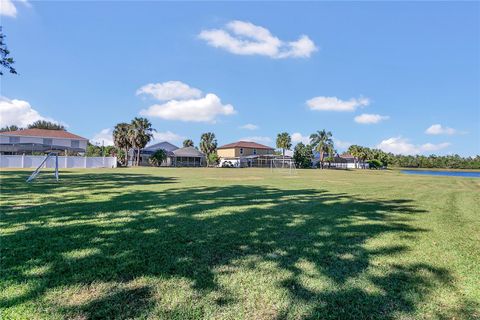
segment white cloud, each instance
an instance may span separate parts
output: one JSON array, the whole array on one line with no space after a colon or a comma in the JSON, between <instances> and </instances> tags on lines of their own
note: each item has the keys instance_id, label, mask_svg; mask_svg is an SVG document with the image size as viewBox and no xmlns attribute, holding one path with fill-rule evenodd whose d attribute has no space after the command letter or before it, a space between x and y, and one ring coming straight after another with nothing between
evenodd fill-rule
<instances>
[{"instance_id":1,"label":"white cloud","mask_svg":"<svg viewBox=\"0 0 480 320\"><path fill-rule=\"evenodd\" d=\"M443 127L443 126L439 124L435 124L426 129L425 133L431 135L441 135L443 134L448 135L452 135L458 132L454 129L449 127Z\"/></svg>"},{"instance_id":2,"label":"white cloud","mask_svg":"<svg viewBox=\"0 0 480 320\"><path fill-rule=\"evenodd\" d=\"M224 29L216 29L204 30L199 34L199 38L206 41L211 46L224 49L232 53L240 55L261 55L273 58L287 58L291 57L298 58L308 58L317 48L312 40L307 35L301 35L296 41L286 42L272 35L270 31L263 27L255 25L249 22L235 20L227 23Z\"/></svg>"},{"instance_id":3,"label":"white cloud","mask_svg":"<svg viewBox=\"0 0 480 320\"><path fill-rule=\"evenodd\" d=\"M450 146L451 144L447 142L436 144L428 143L420 145L415 145L411 143L407 139L400 137L394 137L381 141L376 147L386 152L390 152L396 154L413 155L428 152L438 151L446 148Z\"/></svg>"},{"instance_id":4,"label":"white cloud","mask_svg":"<svg viewBox=\"0 0 480 320\"><path fill-rule=\"evenodd\" d=\"M154 132L153 135L154 142L152 143L156 143L165 141L173 143L174 142L179 142L185 139L186 138L182 136L177 134L170 131L166 131L164 132Z\"/></svg>"},{"instance_id":5,"label":"white cloud","mask_svg":"<svg viewBox=\"0 0 480 320\"><path fill-rule=\"evenodd\" d=\"M27 101L15 99L11 100L5 97L0 96L0 127L11 125L15 125L19 127L26 127L30 124L38 120L44 120L59 123L52 119L47 117L41 116L37 110L33 109Z\"/></svg>"},{"instance_id":6,"label":"white cloud","mask_svg":"<svg viewBox=\"0 0 480 320\"><path fill-rule=\"evenodd\" d=\"M170 81L162 83L151 83L143 86L137 90L136 94L139 95L146 94L144 95L149 95L160 101L164 101L176 99L181 100L201 97L202 93L200 89L193 88L186 84L182 82L178 81Z\"/></svg>"},{"instance_id":7,"label":"white cloud","mask_svg":"<svg viewBox=\"0 0 480 320\"><path fill-rule=\"evenodd\" d=\"M368 106L370 103L370 99L361 97L359 98L352 98L348 100L342 100L336 97L317 96L311 99L306 102L308 107L312 110L323 111L353 111L360 107Z\"/></svg>"},{"instance_id":8,"label":"white cloud","mask_svg":"<svg viewBox=\"0 0 480 320\"><path fill-rule=\"evenodd\" d=\"M260 127L259 126L252 124L245 124L245 125L238 127L242 129L252 130L256 130Z\"/></svg>"},{"instance_id":9,"label":"white cloud","mask_svg":"<svg viewBox=\"0 0 480 320\"><path fill-rule=\"evenodd\" d=\"M353 143L346 141L340 140L336 138L332 138L334 143L334 147L337 149L344 150L348 149Z\"/></svg>"},{"instance_id":10,"label":"white cloud","mask_svg":"<svg viewBox=\"0 0 480 320\"><path fill-rule=\"evenodd\" d=\"M17 16L17 9L13 1L11 0L0 0L0 16L6 16L14 18ZM26 0L16 0L18 1L14 1L18 3L18 2L23 3L26 7L30 7L32 5Z\"/></svg>"},{"instance_id":11,"label":"white cloud","mask_svg":"<svg viewBox=\"0 0 480 320\"><path fill-rule=\"evenodd\" d=\"M297 144L301 142L304 144L308 144L310 143L310 139L309 136L304 136L300 133L296 132L291 135L292 144L294 145Z\"/></svg>"},{"instance_id":12,"label":"white cloud","mask_svg":"<svg viewBox=\"0 0 480 320\"><path fill-rule=\"evenodd\" d=\"M110 128L105 128L107 129L102 129L100 132L96 133L90 141L93 145L94 144L101 146L103 145L107 146L114 145L113 138L113 130Z\"/></svg>"},{"instance_id":13,"label":"white cloud","mask_svg":"<svg viewBox=\"0 0 480 320\"><path fill-rule=\"evenodd\" d=\"M362 124L375 124L381 122L381 121L389 119L389 116L384 116L377 114L362 114L360 115L355 117L354 120L356 122Z\"/></svg>"},{"instance_id":14,"label":"white cloud","mask_svg":"<svg viewBox=\"0 0 480 320\"><path fill-rule=\"evenodd\" d=\"M270 137L264 136L253 136L249 137L245 137L239 140L243 141L247 141L261 143L267 144L272 142L272 140Z\"/></svg>"},{"instance_id":15,"label":"white cloud","mask_svg":"<svg viewBox=\"0 0 480 320\"><path fill-rule=\"evenodd\" d=\"M236 112L233 106L229 104L222 104L219 97L214 94L210 93L203 98L186 100L171 100L163 104L153 105L146 109L140 111L140 115L156 117L168 120L178 120L188 122L207 122L214 123L218 115L231 115L236 113Z\"/></svg>"}]
</instances>

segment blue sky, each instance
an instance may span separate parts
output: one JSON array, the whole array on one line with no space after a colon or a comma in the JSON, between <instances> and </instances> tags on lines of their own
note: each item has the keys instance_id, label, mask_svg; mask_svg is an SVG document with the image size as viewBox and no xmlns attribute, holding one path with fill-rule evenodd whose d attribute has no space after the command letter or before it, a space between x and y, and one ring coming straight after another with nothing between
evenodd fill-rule
<instances>
[{"instance_id":1,"label":"blue sky","mask_svg":"<svg viewBox=\"0 0 480 320\"><path fill-rule=\"evenodd\" d=\"M46 118L66 124L71 132L99 141L111 139L109 133L115 124L142 115L149 118L157 130L156 140L166 139L179 145L184 138L192 138L196 145L202 132L213 131L220 144L247 139L274 146L277 132L291 132L295 142L303 140L315 130L326 129L333 132L339 152L351 143L380 148L397 153L449 154L456 153L467 156L480 153L480 6L478 2L379 3L375 2L274 3L162 2L8 2L2 5L1 23L19 75L4 75L1 79L0 121L2 125L15 123L21 125L35 119Z\"/></svg>"}]
</instances>

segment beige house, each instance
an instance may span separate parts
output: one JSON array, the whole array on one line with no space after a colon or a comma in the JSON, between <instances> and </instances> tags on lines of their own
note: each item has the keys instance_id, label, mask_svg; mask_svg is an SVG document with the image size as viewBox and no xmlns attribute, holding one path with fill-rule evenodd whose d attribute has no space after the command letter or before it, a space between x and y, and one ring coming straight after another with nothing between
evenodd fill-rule
<instances>
[{"instance_id":1,"label":"beige house","mask_svg":"<svg viewBox=\"0 0 480 320\"><path fill-rule=\"evenodd\" d=\"M247 156L258 155L265 155L274 153L274 148L253 142L243 141L239 141L233 143L227 144L217 148L217 153L220 158L239 158Z\"/></svg>"}]
</instances>

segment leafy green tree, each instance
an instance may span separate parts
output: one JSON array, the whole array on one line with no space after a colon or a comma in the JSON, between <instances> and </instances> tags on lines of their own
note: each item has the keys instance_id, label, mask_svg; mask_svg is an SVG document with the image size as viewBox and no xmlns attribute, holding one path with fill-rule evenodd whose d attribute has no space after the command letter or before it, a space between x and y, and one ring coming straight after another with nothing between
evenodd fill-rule
<instances>
[{"instance_id":1,"label":"leafy green tree","mask_svg":"<svg viewBox=\"0 0 480 320\"><path fill-rule=\"evenodd\" d=\"M134 153L134 162L138 167L140 160L140 150L146 146L151 140L153 136L153 132L156 130L152 128L152 125L148 119L136 117L132 121L129 127L129 134L130 142L132 146L136 151L136 158Z\"/></svg>"},{"instance_id":2,"label":"leafy green tree","mask_svg":"<svg viewBox=\"0 0 480 320\"><path fill-rule=\"evenodd\" d=\"M130 131L130 124L126 123L119 123L114 127L113 134L114 145L118 148L124 152L122 152L123 160L121 161L125 165L129 164L128 163L128 150L132 147L131 140L129 135Z\"/></svg>"},{"instance_id":3,"label":"leafy green tree","mask_svg":"<svg viewBox=\"0 0 480 320\"><path fill-rule=\"evenodd\" d=\"M28 129L34 129L34 128L38 129L57 130L61 130L66 131L66 129L63 125L56 123L44 120L38 120L32 123L33 124L28 125Z\"/></svg>"},{"instance_id":4,"label":"leafy green tree","mask_svg":"<svg viewBox=\"0 0 480 320\"><path fill-rule=\"evenodd\" d=\"M310 141L315 151L319 153L320 161L320 165L323 170L324 164L324 154L330 152L333 147L332 133L329 130L328 132L324 129L325 130L317 131L317 132L310 135Z\"/></svg>"},{"instance_id":5,"label":"leafy green tree","mask_svg":"<svg viewBox=\"0 0 480 320\"><path fill-rule=\"evenodd\" d=\"M208 133L204 133L201 135L200 144L200 149L206 156L207 161L207 165L213 164L212 163L210 158L210 154L216 153L217 145L217 141L215 137L215 134L211 132L206 132Z\"/></svg>"},{"instance_id":6,"label":"leafy green tree","mask_svg":"<svg viewBox=\"0 0 480 320\"><path fill-rule=\"evenodd\" d=\"M283 157L282 165L283 167L285 156L285 150L289 150L292 146L291 139L290 135L286 132L282 132L277 135L276 143L276 147L282 149L282 159Z\"/></svg>"},{"instance_id":7,"label":"leafy green tree","mask_svg":"<svg viewBox=\"0 0 480 320\"><path fill-rule=\"evenodd\" d=\"M0 132L7 132L14 131L23 130L23 128L19 128L18 126L14 125L9 125L11 126L6 126L0 129Z\"/></svg>"},{"instance_id":8,"label":"leafy green tree","mask_svg":"<svg viewBox=\"0 0 480 320\"><path fill-rule=\"evenodd\" d=\"M218 164L220 159L219 158L218 154L215 152L209 154L207 159L208 165L216 165Z\"/></svg>"},{"instance_id":9,"label":"leafy green tree","mask_svg":"<svg viewBox=\"0 0 480 320\"><path fill-rule=\"evenodd\" d=\"M310 145L306 145L300 142L295 146L294 150L293 159L295 163L295 165L299 168L310 168L312 167L312 163L313 155L312 148Z\"/></svg>"},{"instance_id":10,"label":"leafy green tree","mask_svg":"<svg viewBox=\"0 0 480 320\"><path fill-rule=\"evenodd\" d=\"M167 159L167 155L165 151L162 149L160 149L156 151L152 154L149 159L149 163L153 166L157 166L155 167L161 166L162 163Z\"/></svg>"},{"instance_id":11,"label":"leafy green tree","mask_svg":"<svg viewBox=\"0 0 480 320\"><path fill-rule=\"evenodd\" d=\"M183 142L183 147L194 147L194 144L192 140L190 139L185 139Z\"/></svg>"},{"instance_id":12,"label":"leafy green tree","mask_svg":"<svg viewBox=\"0 0 480 320\"><path fill-rule=\"evenodd\" d=\"M100 146L92 144L89 142L88 141L86 149L85 156L90 157L101 157L102 155L102 149Z\"/></svg>"},{"instance_id":13,"label":"leafy green tree","mask_svg":"<svg viewBox=\"0 0 480 320\"><path fill-rule=\"evenodd\" d=\"M6 36L5 35L2 30L2 28L0 25L0 75L3 75L3 71L2 68L6 69L6 70L12 74L17 74L16 70L15 69L12 65L14 64L14 60L13 58L9 56L10 52L7 48L5 41Z\"/></svg>"}]
</instances>

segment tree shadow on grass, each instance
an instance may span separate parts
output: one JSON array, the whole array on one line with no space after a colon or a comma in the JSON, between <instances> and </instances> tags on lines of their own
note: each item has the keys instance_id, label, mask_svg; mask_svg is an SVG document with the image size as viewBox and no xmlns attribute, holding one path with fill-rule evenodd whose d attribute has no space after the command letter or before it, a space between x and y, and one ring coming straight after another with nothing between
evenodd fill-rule
<instances>
[{"instance_id":1,"label":"tree shadow on grass","mask_svg":"<svg viewBox=\"0 0 480 320\"><path fill-rule=\"evenodd\" d=\"M424 264L390 266L386 274L370 276L369 280L379 291L372 292L345 284L362 276L371 265L372 259L406 252L408 248L399 244L368 250L366 243L385 234L412 235L425 230L409 226L410 215L423 213L408 199L384 200L365 200L341 193L334 194L312 189L288 190L258 186L235 185L226 187L170 188L161 192L140 190L128 192L120 188L119 193L104 200L82 202L74 197L58 203L32 208L9 209L2 222L3 229L23 226L2 236L2 281L7 284L30 283L29 290L20 295L0 300L1 308L13 307L26 302L45 303L44 298L51 290L106 282L127 283L143 277L170 279L186 279L192 282L194 291L200 294L216 292L220 298L211 302L223 307L241 302L238 297L217 283L216 274L220 267L235 267L240 260L254 257L274 263L276 269L288 271L291 276L277 285L287 291L292 302L299 301L310 306L303 314L304 319L327 318L394 318L399 312L412 313L437 285L451 282L449 272ZM154 313L172 316L172 310L154 310L155 300L151 293L152 289L146 285L141 288L117 290L72 307L60 307L55 310L67 318L78 314L87 319L106 317L115 318L135 318ZM297 264L305 260L314 266L315 271L333 283L336 289L317 292L305 287L299 279L306 274ZM181 312L182 318L201 318L203 311L194 308ZM94 178L90 182L93 193L111 183L108 177L97 186ZM288 309L276 311L274 318L294 317ZM146 176L146 183L169 183L173 181ZM26 271L47 266L43 275L30 275ZM87 179L71 183L73 188L85 188ZM142 185L142 177L129 176L132 182ZM255 271L259 267L254 260L249 267Z\"/></svg>"}]
</instances>

